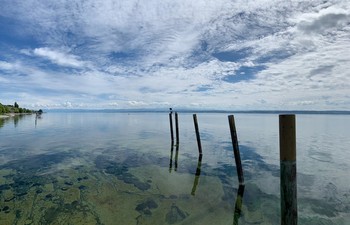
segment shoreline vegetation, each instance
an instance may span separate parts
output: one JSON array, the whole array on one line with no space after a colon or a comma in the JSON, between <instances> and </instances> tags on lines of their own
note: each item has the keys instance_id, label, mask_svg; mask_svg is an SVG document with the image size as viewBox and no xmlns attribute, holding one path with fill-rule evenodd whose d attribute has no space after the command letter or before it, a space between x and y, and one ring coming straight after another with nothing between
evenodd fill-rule
<instances>
[{"instance_id":1,"label":"shoreline vegetation","mask_svg":"<svg viewBox=\"0 0 350 225\"><path fill-rule=\"evenodd\" d=\"M21 115L27 115L39 113L39 114L43 113L41 109L37 111L19 107L18 103L16 102L15 101L14 105L4 105L0 103L0 118L7 118L16 116Z\"/></svg>"}]
</instances>

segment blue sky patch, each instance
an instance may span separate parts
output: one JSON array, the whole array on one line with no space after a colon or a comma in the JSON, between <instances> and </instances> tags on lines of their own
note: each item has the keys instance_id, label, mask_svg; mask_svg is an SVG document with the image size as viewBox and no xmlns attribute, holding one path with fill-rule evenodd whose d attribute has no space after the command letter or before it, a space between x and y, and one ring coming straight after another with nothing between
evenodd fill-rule
<instances>
[{"instance_id":1,"label":"blue sky patch","mask_svg":"<svg viewBox=\"0 0 350 225\"><path fill-rule=\"evenodd\" d=\"M252 67L243 66L241 67L237 70L236 70L234 75L229 75L223 78L222 80L223 80L230 83L235 83L252 79L254 78L256 74L265 69L266 69L266 66L262 66L261 65Z\"/></svg>"},{"instance_id":2,"label":"blue sky patch","mask_svg":"<svg viewBox=\"0 0 350 225\"><path fill-rule=\"evenodd\" d=\"M232 51L218 52L212 54L212 56L223 62L237 62L242 60L248 57L251 53L252 49L250 48L243 48L241 49L236 51Z\"/></svg>"},{"instance_id":3,"label":"blue sky patch","mask_svg":"<svg viewBox=\"0 0 350 225\"><path fill-rule=\"evenodd\" d=\"M200 86L194 91L199 92L205 92L209 90L212 90L214 88L210 85L203 85L201 86Z\"/></svg>"}]
</instances>

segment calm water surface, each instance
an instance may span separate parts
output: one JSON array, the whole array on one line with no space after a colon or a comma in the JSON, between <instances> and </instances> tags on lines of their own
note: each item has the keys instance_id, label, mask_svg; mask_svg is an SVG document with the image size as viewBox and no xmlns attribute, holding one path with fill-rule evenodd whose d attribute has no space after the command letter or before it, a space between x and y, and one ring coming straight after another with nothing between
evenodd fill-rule
<instances>
[{"instance_id":1,"label":"calm water surface","mask_svg":"<svg viewBox=\"0 0 350 225\"><path fill-rule=\"evenodd\" d=\"M279 158L278 115L266 114L235 114L236 124L246 185L244 189L239 187L230 137L227 115L218 113L197 114L202 141L203 157L199 158L193 123L191 114L179 114L180 144L176 146L171 145L168 113L48 113L36 120L35 116L27 116L4 119L0 119L0 224L124 224L218 224L280 224ZM348 130L350 123L350 115L297 115L297 138L298 202L299 224L350 224L350 180L348 175L350 167L350 136Z\"/></svg>"}]
</instances>

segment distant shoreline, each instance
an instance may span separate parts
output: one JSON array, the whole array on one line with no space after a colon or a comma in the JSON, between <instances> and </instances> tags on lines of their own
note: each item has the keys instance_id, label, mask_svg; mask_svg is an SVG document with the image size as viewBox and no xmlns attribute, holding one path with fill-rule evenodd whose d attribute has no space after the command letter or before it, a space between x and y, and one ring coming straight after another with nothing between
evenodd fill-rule
<instances>
[{"instance_id":1,"label":"distant shoreline","mask_svg":"<svg viewBox=\"0 0 350 225\"><path fill-rule=\"evenodd\" d=\"M7 113L3 114L0 114L0 119L4 118L8 118L21 115L31 115L34 113Z\"/></svg>"},{"instance_id":2,"label":"distant shoreline","mask_svg":"<svg viewBox=\"0 0 350 225\"><path fill-rule=\"evenodd\" d=\"M350 111L336 110L326 110L322 111L314 110L205 110L197 109L199 110L193 109L173 109L173 112L186 113L216 113L247 114L309 114L320 115L324 114L331 115L350 115ZM47 109L46 112L59 113L167 113L171 111L165 109Z\"/></svg>"}]
</instances>

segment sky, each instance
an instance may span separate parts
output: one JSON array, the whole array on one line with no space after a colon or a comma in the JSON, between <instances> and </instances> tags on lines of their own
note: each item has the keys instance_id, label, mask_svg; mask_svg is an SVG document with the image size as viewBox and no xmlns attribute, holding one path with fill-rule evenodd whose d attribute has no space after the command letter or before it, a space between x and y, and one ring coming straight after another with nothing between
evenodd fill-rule
<instances>
[{"instance_id":1,"label":"sky","mask_svg":"<svg viewBox=\"0 0 350 225\"><path fill-rule=\"evenodd\" d=\"M306 1L286 0L143 0L0 0L0 103L12 104L16 101L22 107L34 109L90 109L177 108L231 110L350 110L350 0L312 0Z\"/></svg>"}]
</instances>

